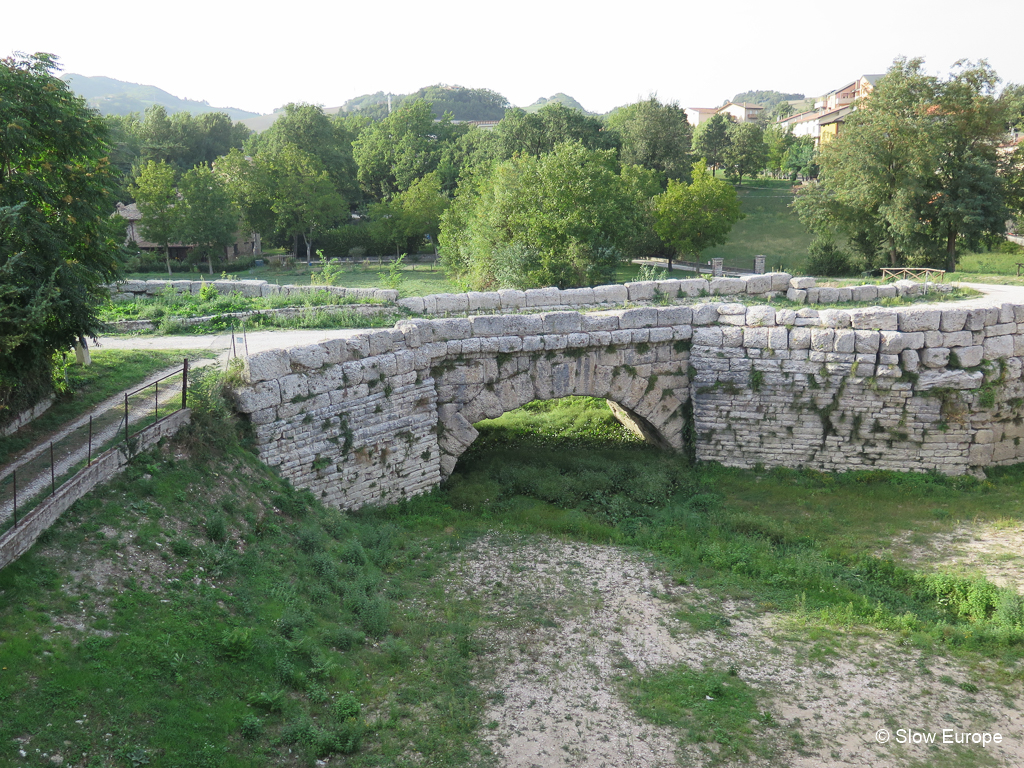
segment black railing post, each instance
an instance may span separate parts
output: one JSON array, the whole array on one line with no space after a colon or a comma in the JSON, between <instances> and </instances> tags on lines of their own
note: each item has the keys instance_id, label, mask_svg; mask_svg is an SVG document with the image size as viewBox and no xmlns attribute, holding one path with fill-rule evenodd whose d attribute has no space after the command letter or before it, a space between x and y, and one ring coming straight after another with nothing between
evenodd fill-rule
<instances>
[{"instance_id":1,"label":"black railing post","mask_svg":"<svg viewBox=\"0 0 1024 768\"><path fill-rule=\"evenodd\" d=\"M128 402L128 394L126 393L124 397L125 424L125 442L127 443L129 436L129 428L128 421L129 417Z\"/></svg>"},{"instance_id":2,"label":"black railing post","mask_svg":"<svg viewBox=\"0 0 1024 768\"><path fill-rule=\"evenodd\" d=\"M55 491L55 474L54 459L53 444L51 440L50 444L51 484L51 496Z\"/></svg>"},{"instance_id":3,"label":"black railing post","mask_svg":"<svg viewBox=\"0 0 1024 768\"><path fill-rule=\"evenodd\" d=\"M188 358L184 358L183 363L183 374L182 393L181 408L183 409L187 408L188 373L189 367L189 363Z\"/></svg>"}]
</instances>

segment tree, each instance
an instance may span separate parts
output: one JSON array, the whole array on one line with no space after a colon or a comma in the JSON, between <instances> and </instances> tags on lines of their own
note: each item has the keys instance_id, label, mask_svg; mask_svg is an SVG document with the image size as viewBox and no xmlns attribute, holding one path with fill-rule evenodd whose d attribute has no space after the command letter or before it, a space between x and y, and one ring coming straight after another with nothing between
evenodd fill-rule
<instances>
[{"instance_id":1,"label":"tree","mask_svg":"<svg viewBox=\"0 0 1024 768\"><path fill-rule=\"evenodd\" d=\"M614 172L617 165L614 150L589 150L578 142L558 144L553 151L540 156L518 155L493 167L491 173L464 183L451 207L442 216L440 240L443 266L454 279L478 287L496 286L531 287L554 285L564 287L593 284L611 279L616 266L642 221L642 211L633 186Z\"/></svg>"},{"instance_id":2,"label":"tree","mask_svg":"<svg viewBox=\"0 0 1024 768\"><path fill-rule=\"evenodd\" d=\"M181 220L181 209L175 184L175 172L166 162L149 161L142 169L140 174L130 191L142 216L139 225L142 235L152 242L163 245L168 274L171 274L169 243L180 240Z\"/></svg>"},{"instance_id":3,"label":"tree","mask_svg":"<svg viewBox=\"0 0 1024 768\"><path fill-rule=\"evenodd\" d=\"M717 113L695 129L693 139L693 151L704 159L713 172L723 165L725 158L725 153L731 143L729 132L731 121L730 117L724 113Z\"/></svg>"},{"instance_id":4,"label":"tree","mask_svg":"<svg viewBox=\"0 0 1024 768\"><path fill-rule=\"evenodd\" d=\"M271 187L271 207L277 218L278 226L293 237L294 248L297 255L298 237L302 237L306 246L307 266L311 265L312 242L314 234L332 227L349 214L347 202L337 191L328 173L313 156L292 145L285 145L271 160L269 171L269 180Z\"/></svg>"},{"instance_id":5,"label":"tree","mask_svg":"<svg viewBox=\"0 0 1024 768\"><path fill-rule=\"evenodd\" d=\"M209 273L213 274L213 253L224 253L225 247L235 242L238 229L239 217L223 179L206 166L199 166L190 170L182 177L180 186L181 196L180 231L183 242L194 244L196 257L207 256Z\"/></svg>"},{"instance_id":6,"label":"tree","mask_svg":"<svg viewBox=\"0 0 1024 768\"><path fill-rule=\"evenodd\" d=\"M764 141L764 132L761 126L755 123L738 123L730 126L728 130L730 143L724 154L724 164L728 177L736 179L740 185L744 175L752 176L762 171L766 166L768 158L768 151Z\"/></svg>"},{"instance_id":7,"label":"tree","mask_svg":"<svg viewBox=\"0 0 1024 768\"><path fill-rule=\"evenodd\" d=\"M406 191L397 197L402 210L405 235L410 239L417 238L422 242L424 236L428 236L435 249L440 230L440 219L451 200L441 191L441 179L439 173L435 171L414 182Z\"/></svg>"},{"instance_id":8,"label":"tree","mask_svg":"<svg viewBox=\"0 0 1024 768\"><path fill-rule=\"evenodd\" d=\"M774 176L782 173L786 152L795 143L795 138L788 129L778 125L769 125L764 132L764 141L767 151L767 166Z\"/></svg>"},{"instance_id":9,"label":"tree","mask_svg":"<svg viewBox=\"0 0 1024 768\"><path fill-rule=\"evenodd\" d=\"M655 198L655 232L680 255L690 255L698 262L702 251L726 242L733 225L743 218L736 192L732 185L713 177L703 160L693 165L691 185L670 180L667 191Z\"/></svg>"},{"instance_id":10,"label":"tree","mask_svg":"<svg viewBox=\"0 0 1024 768\"><path fill-rule=\"evenodd\" d=\"M46 53L29 56L17 55L0 60L0 232L0 410L27 403L23 399L48 387L52 356L100 330L97 308L107 295L102 285L119 277L123 255L118 242L124 230L109 217L114 205L110 192L115 182L107 160L106 123L54 75L58 59ZM33 380L40 385L27 396Z\"/></svg>"},{"instance_id":11,"label":"tree","mask_svg":"<svg viewBox=\"0 0 1024 768\"><path fill-rule=\"evenodd\" d=\"M536 112L531 114L520 108L509 109L493 131L497 138L498 156L507 160L517 154L528 154L536 157L552 151L557 144L568 142L578 142L588 149L610 149L614 144L611 135L603 131L603 125L599 118L588 115L559 103L554 102L546 105Z\"/></svg>"},{"instance_id":12,"label":"tree","mask_svg":"<svg viewBox=\"0 0 1024 768\"><path fill-rule=\"evenodd\" d=\"M955 270L957 241L976 245L986 233L1002 233L1006 216L1007 184L996 174L999 167L996 147L1005 131L1010 100L994 95L998 78L986 63L957 62L946 81L923 73L923 60L898 58L873 91L846 120L842 133L818 152L822 189L800 195L796 205L802 219L822 236L835 232L848 236L869 258L883 250L892 266L909 262L939 264Z\"/></svg>"},{"instance_id":13,"label":"tree","mask_svg":"<svg viewBox=\"0 0 1024 768\"><path fill-rule=\"evenodd\" d=\"M607 119L607 128L618 135L621 146L620 159L623 165L637 165L662 172L666 178L679 180L687 178L691 167L690 152L692 133L684 111L675 103L663 104L653 95L647 100L619 109Z\"/></svg>"}]
</instances>

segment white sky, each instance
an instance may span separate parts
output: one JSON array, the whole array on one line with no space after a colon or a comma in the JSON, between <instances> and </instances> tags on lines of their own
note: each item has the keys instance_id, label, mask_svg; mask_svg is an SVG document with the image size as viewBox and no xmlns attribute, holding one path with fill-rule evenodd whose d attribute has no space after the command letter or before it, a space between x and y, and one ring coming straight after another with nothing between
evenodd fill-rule
<instances>
[{"instance_id":1,"label":"white sky","mask_svg":"<svg viewBox=\"0 0 1024 768\"><path fill-rule=\"evenodd\" d=\"M378 91L406 93L437 82L493 89L521 107L560 91L573 96L589 111L603 112L654 93L685 106L714 106L744 90L765 89L820 95L865 74L884 73L897 55L922 56L931 72L944 75L955 60L986 58L1005 82L1024 82L1024 43L1021 34L1021 0L863 0L853 3L780 3L767 0L590 2L555 0L515 0L498 3L464 0L349 2L183 0L173 3L101 3L94 0L52 0L37 3L6 0L0 14L0 54L44 51L59 55L65 73L108 77L157 86L177 96L264 113L293 100L337 106L352 97Z\"/></svg>"}]
</instances>

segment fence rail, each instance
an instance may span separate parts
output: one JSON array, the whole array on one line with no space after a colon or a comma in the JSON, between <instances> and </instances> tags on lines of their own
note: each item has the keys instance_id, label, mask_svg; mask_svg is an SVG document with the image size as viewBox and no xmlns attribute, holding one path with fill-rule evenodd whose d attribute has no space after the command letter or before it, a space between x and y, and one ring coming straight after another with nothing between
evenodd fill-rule
<instances>
[{"instance_id":1,"label":"fence rail","mask_svg":"<svg viewBox=\"0 0 1024 768\"><path fill-rule=\"evenodd\" d=\"M916 280L923 280L927 282L935 281L936 276L939 283L944 281L945 270L928 268L882 268L882 279L886 281L903 279Z\"/></svg>"},{"instance_id":2,"label":"fence rail","mask_svg":"<svg viewBox=\"0 0 1024 768\"><path fill-rule=\"evenodd\" d=\"M72 482L79 473L91 467L101 451L126 444L141 431L161 422L181 410L187 409L189 363L185 358L181 368L124 394L123 402L102 412L90 414L88 421L54 441L38 446L23 457L11 470L0 477L0 530L6 527L17 528L22 517L36 505L59 492L63 484Z\"/></svg>"}]
</instances>

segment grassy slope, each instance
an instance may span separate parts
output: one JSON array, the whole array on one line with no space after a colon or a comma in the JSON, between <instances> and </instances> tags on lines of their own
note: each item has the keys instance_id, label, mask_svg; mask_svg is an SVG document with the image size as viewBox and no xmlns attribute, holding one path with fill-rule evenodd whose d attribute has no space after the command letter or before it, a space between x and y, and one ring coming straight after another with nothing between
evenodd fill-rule
<instances>
[{"instance_id":1,"label":"grassy slope","mask_svg":"<svg viewBox=\"0 0 1024 768\"><path fill-rule=\"evenodd\" d=\"M676 580L756 599L765 611L813 611L902 633L909 644L938 654L952 649L1014 662L1023 633L954 615L915 581L915 575L864 555L903 531L950 530L957 518L1020 520L1021 472L1004 470L993 482L868 472L837 477L810 472L758 473L710 467L691 470L678 457L643 446L615 425L601 401L572 400L526 408L480 426L481 434L444 491L403 504L346 516L320 507L309 494L291 491L249 454L234 448L218 459L203 453L225 433L217 420L199 419L213 430L137 460L126 474L78 503L32 552L0 574L0 761L16 765L18 748L73 755L86 765L225 766L290 765L357 748L347 765L411 765L426 754L438 765L487 765L487 752L478 736L484 705L480 684L488 679L492 653L474 638L489 619L480 598L451 599L454 582L446 574L468 542L484 532L552 533L595 542L630 545L668 569ZM641 712L660 691L657 677L632 683Z\"/></svg>"},{"instance_id":2,"label":"grassy slope","mask_svg":"<svg viewBox=\"0 0 1024 768\"><path fill-rule=\"evenodd\" d=\"M72 364L68 369L68 380L74 396L59 400L44 414L14 434L0 439L0 463L6 462L10 457L87 412L97 404L119 392L141 382L154 373L181 363L186 356L194 360L207 354L193 351L163 351L95 350L91 353L92 365L86 368Z\"/></svg>"},{"instance_id":3,"label":"grassy slope","mask_svg":"<svg viewBox=\"0 0 1024 768\"><path fill-rule=\"evenodd\" d=\"M701 255L704 261L714 258L724 258L727 267L754 269L754 255L767 255L767 269L772 270L782 267L783 271L799 273L803 267L812 237L805 229L794 211L789 207L793 199L791 183L787 180L758 179L745 182L738 190L741 207L747 217L735 225L726 244L706 251Z\"/></svg>"}]
</instances>

